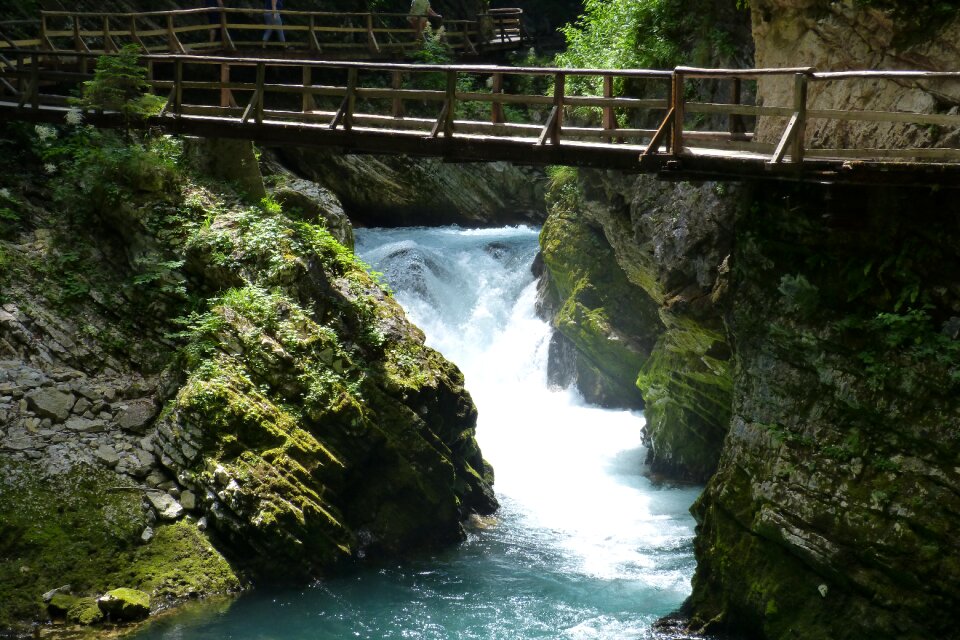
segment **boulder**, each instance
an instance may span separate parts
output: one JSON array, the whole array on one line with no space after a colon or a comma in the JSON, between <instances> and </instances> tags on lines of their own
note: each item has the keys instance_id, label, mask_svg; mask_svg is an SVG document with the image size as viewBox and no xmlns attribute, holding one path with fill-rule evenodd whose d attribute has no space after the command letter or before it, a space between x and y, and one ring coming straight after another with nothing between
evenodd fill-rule
<instances>
[{"instance_id":1,"label":"boulder","mask_svg":"<svg viewBox=\"0 0 960 640\"><path fill-rule=\"evenodd\" d=\"M53 388L41 388L28 393L26 397L29 409L43 417L59 421L64 421L69 417L76 400L75 395Z\"/></svg>"},{"instance_id":2,"label":"boulder","mask_svg":"<svg viewBox=\"0 0 960 640\"><path fill-rule=\"evenodd\" d=\"M313 182L301 179L292 179L275 189L273 195L275 200L289 212L297 212L311 223L322 223L333 236L342 244L350 248L354 247L354 237L352 225L346 215L340 202L332 192Z\"/></svg>"},{"instance_id":3,"label":"boulder","mask_svg":"<svg viewBox=\"0 0 960 640\"><path fill-rule=\"evenodd\" d=\"M144 592L128 588L119 588L108 592L96 600L101 612L112 621L133 621L145 619L150 614L150 596Z\"/></svg>"},{"instance_id":4,"label":"boulder","mask_svg":"<svg viewBox=\"0 0 960 640\"><path fill-rule=\"evenodd\" d=\"M96 450L94 454L97 459L106 466L110 468L116 467L118 464L120 459L118 454L113 447L104 444L99 446Z\"/></svg>"},{"instance_id":5,"label":"boulder","mask_svg":"<svg viewBox=\"0 0 960 640\"><path fill-rule=\"evenodd\" d=\"M148 425L156 415L157 411L155 403L150 399L142 399L132 401L127 404L125 409L121 409L117 419L120 427L125 430L139 434L144 434Z\"/></svg>"},{"instance_id":6,"label":"boulder","mask_svg":"<svg viewBox=\"0 0 960 640\"><path fill-rule=\"evenodd\" d=\"M95 624L103 620L104 614L101 610L97 599L90 597L85 598L78 598L72 607L67 611L66 618L68 622L86 626Z\"/></svg>"},{"instance_id":7,"label":"boulder","mask_svg":"<svg viewBox=\"0 0 960 640\"><path fill-rule=\"evenodd\" d=\"M147 498L157 513L158 517L163 520L176 520L183 514L183 507L170 494L163 492L148 492Z\"/></svg>"}]
</instances>

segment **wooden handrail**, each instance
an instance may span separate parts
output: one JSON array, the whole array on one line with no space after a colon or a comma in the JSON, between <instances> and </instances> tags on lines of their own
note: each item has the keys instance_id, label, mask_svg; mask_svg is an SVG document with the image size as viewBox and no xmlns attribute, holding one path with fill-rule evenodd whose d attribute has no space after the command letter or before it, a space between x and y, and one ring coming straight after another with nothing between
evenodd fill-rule
<instances>
[{"instance_id":1,"label":"wooden handrail","mask_svg":"<svg viewBox=\"0 0 960 640\"><path fill-rule=\"evenodd\" d=\"M381 131L386 136L418 136L452 141L479 135L477 143L525 140L537 147L557 149L588 143L592 148L635 149L637 159L663 157L661 149L666 142L668 157L679 163L708 149L718 153L736 149L771 165L801 168L808 158L818 162L828 152L842 158L917 158L947 162L960 162L960 149L810 149L804 132L810 120L858 121L960 127L960 115L870 110L815 109L808 103L807 88L811 82L899 81L905 78L952 82L960 78L960 72L814 72L807 68L710 70L682 67L671 70L632 70L543 68L490 65L425 65L344 61L280 60L247 57L145 54L139 57L150 67L150 83L154 92L170 96L162 118L190 119L201 114L211 121L239 122L246 127L324 124L339 136L360 132ZM95 53L12 49L0 70L0 93L13 96L12 103L0 97L0 109L38 112L49 106L66 104L66 97L42 93L53 85L63 89L88 77L80 63L99 56ZM791 106L745 105L741 84L746 79L793 78L793 97ZM687 89L698 80L732 82L729 104L687 101ZM745 120L733 127L733 117L767 118L787 123L776 145L754 140ZM532 95L509 91L511 78L532 75L553 78L553 95ZM650 98L616 95L614 79L618 77L648 82L665 98ZM688 130L684 115L692 112L730 118L717 132ZM631 128L628 122L641 120L628 114L665 114L657 129ZM444 87L418 88L410 79L433 73L444 74ZM580 85L569 80L574 77L592 81L602 95L578 95ZM573 109L591 108L598 119L578 123ZM462 113L478 113L477 105L490 108L488 121L465 118ZM329 81L334 71L347 74L346 85L315 84ZM545 113L549 116L510 122L524 113ZM210 73L198 71L212 66L219 70L219 81L209 81ZM418 101L421 115L409 116L406 105ZM340 109L329 112L331 106L318 98L340 100ZM471 76L473 88L460 90L458 81ZM528 111L505 112L504 105L524 105ZM104 24L104 36L115 36L117 25ZM617 114L627 114L625 125L617 126ZM439 117L423 117L431 108L439 110ZM238 93L246 109L234 107ZM77 64L81 72L71 71L68 64ZM475 105L465 112L461 105Z\"/></svg>"}]
</instances>

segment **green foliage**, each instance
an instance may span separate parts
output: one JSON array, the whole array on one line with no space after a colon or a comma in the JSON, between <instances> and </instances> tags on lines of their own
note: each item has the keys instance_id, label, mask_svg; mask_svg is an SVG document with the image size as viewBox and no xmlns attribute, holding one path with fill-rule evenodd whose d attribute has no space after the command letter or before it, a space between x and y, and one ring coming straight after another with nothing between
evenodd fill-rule
<instances>
[{"instance_id":1,"label":"green foliage","mask_svg":"<svg viewBox=\"0 0 960 640\"><path fill-rule=\"evenodd\" d=\"M567 211L576 211L582 199L582 195L578 181L578 169L574 167L562 166L551 166L546 169L549 181L545 199L550 210L559 207Z\"/></svg>"},{"instance_id":2,"label":"green foliage","mask_svg":"<svg viewBox=\"0 0 960 640\"><path fill-rule=\"evenodd\" d=\"M133 44L124 46L117 54L100 56L97 62L93 79L83 83L81 94L77 104L83 108L107 111L115 111L121 113L128 122L145 119L160 112L164 103L162 98L148 93L149 85L146 78L147 69L139 63L140 50L138 46Z\"/></svg>"},{"instance_id":3,"label":"green foliage","mask_svg":"<svg viewBox=\"0 0 960 640\"><path fill-rule=\"evenodd\" d=\"M112 131L99 130L89 126L81 125L61 132L49 127L37 127L36 151L45 164L46 171L52 175L54 195L75 218L82 219L142 200L145 194L152 195L162 192L168 192L179 177L178 161L180 145L163 136L148 138L141 141L123 137Z\"/></svg>"},{"instance_id":4,"label":"green foliage","mask_svg":"<svg viewBox=\"0 0 960 640\"><path fill-rule=\"evenodd\" d=\"M449 64L453 62L455 58L452 49L446 41L445 36L445 29L442 27L435 29L428 23L423 32L423 39L422 46L411 54L411 57L414 61L425 64Z\"/></svg>"},{"instance_id":5,"label":"green foliage","mask_svg":"<svg viewBox=\"0 0 960 640\"><path fill-rule=\"evenodd\" d=\"M663 68L673 66L680 54L671 30L675 26L669 13L669 0L586 0L583 14L576 23L564 26L561 30L567 41L567 50L557 56L558 65L568 67L601 68Z\"/></svg>"},{"instance_id":6,"label":"green foliage","mask_svg":"<svg viewBox=\"0 0 960 640\"><path fill-rule=\"evenodd\" d=\"M11 238L22 226L22 217L20 211L21 205L8 189L0 189L0 238Z\"/></svg>"},{"instance_id":7,"label":"green foliage","mask_svg":"<svg viewBox=\"0 0 960 640\"><path fill-rule=\"evenodd\" d=\"M810 316L815 310L819 301L819 289L808 281L803 274L792 275L788 274L783 276L778 289L782 296L782 302L787 310L793 313L798 313L804 316Z\"/></svg>"}]
</instances>

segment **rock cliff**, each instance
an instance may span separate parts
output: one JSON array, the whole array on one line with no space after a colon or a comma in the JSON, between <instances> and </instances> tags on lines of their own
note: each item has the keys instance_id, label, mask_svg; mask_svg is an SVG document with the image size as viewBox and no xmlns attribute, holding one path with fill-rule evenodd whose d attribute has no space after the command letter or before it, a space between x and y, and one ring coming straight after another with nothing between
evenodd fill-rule
<instances>
[{"instance_id":1,"label":"rock cliff","mask_svg":"<svg viewBox=\"0 0 960 640\"><path fill-rule=\"evenodd\" d=\"M955 281L958 208L953 191L756 184L659 184L647 178L580 172L579 195L546 225L565 224L570 238L579 234L600 240L593 254L616 259L601 272L618 271L629 282L632 316L641 317L652 304L658 318L637 332L617 323L580 340L592 323L564 333L589 357L600 338L625 344L656 338L655 347L632 355L646 407L652 468L687 477L711 478L693 510L698 522L695 588L685 610L696 630L748 638L916 638L956 636L954 612L960 604L960 558L956 547L960 405L955 398L960 364L960 292ZM935 4L758 0L752 3L757 66L957 69L955 8ZM956 86L876 84L843 92L836 86L816 87L810 105L957 113ZM808 131L810 144L825 147L853 144L875 147L897 144L956 146L956 132L944 128L813 123ZM790 104L792 87L763 81L758 95L765 104ZM567 277L571 264L550 262L552 229L543 242L548 271ZM779 122L760 122L760 138L779 138ZM589 297L595 310L604 307L603 290ZM590 274L579 289L590 290Z\"/></svg>"},{"instance_id":2,"label":"rock cliff","mask_svg":"<svg viewBox=\"0 0 960 640\"><path fill-rule=\"evenodd\" d=\"M960 20L950 3L917 3L892 0L822 2L818 0L753 0L751 7L756 67L763 68L810 66L820 71L894 69L903 70L956 71L960 59ZM809 88L808 105L811 109L863 109L956 114L960 105L960 81L872 80L812 83ZM885 148L899 146L936 146L955 147L960 139L960 132L949 128L878 122L866 123L830 120L812 120L807 127L807 144L815 148ZM759 81L758 96L765 105L791 107L793 103L793 78L770 77ZM761 119L756 138L770 142L777 142L786 122L782 119Z\"/></svg>"},{"instance_id":3,"label":"rock cliff","mask_svg":"<svg viewBox=\"0 0 960 640\"><path fill-rule=\"evenodd\" d=\"M495 510L490 473L473 437L477 413L457 368L423 344L423 335L351 255L352 233L335 198L317 185L275 172L267 199L253 200L184 165L204 166L203 155L226 153L240 164L247 184L260 174L251 147L227 142L228 149L162 138L141 142L91 130L7 127L2 136L4 165L0 187L0 548L0 628L47 618L83 624L127 615L119 596L91 599L115 588L135 589L130 610L142 611L146 597L155 610L186 598L239 590L249 577L317 575L339 563L457 541L466 515Z\"/></svg>"}]
</instances>

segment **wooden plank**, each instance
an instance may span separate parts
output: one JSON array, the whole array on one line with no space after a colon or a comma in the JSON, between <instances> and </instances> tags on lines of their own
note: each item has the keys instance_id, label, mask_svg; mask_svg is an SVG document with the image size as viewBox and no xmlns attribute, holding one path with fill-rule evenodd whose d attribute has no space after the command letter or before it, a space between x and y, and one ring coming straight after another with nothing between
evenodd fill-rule
<instances>
[{"instance_id":1,"label":"wooden plank","mask_svg":"<svg viewBox=\"0 0 960 640\"><path fill-rule=\"evenodd\" d=\"M675 114L675 110L670 108L660 126L655 133L649 144L642 154L642 156L650 156L659 153L659 148L666 139L668 134L672 130Z\"/></svg>"},{"instance_id":2,"label":"wooden plank","mask_svg":"<svg viewBox=\"0 0 960 640\"><path fill-rule=\"evenodd\" d=\"M683 66L675 67L674 72L692 79L739 78L743 80L749 80L769 76L792 76L798 73L812 74L816 70L812 67L765 68L757 69L713 69Z\"/></svg>"},{"instance_id":3,"label":"wooden plank","mask_svg":"<svg viewBox=\"0 0 960 640\"><path fill-rule=\"evenodd\" d=\"M358 75L357 68L348 69L347 90L339 110L328 127L333 131L342 124L345 130L351 130L353 123L352 119L355 103L355 95Z\"/></svg>"},{"instance_id":4,"label":"wooden plank","mask_svg":"<svg viewBox=\"0 0 960 640\"><path fill-rule=\"evenodd\" d=\"M304 89L302 93L302 111L305 112L313 111L317 108L314 96L309 90L312 85L312 69L308 66L304 66L302 69L302 81Z\"/></svg>"},{"instance_id":5,"label":"wooden plank","mask_svg":"<svg viewBox=\"0 0 960 640\"><path fill-rule=\"evenodd\" d=\"M551 136L551 132L555 126L560 111L557 106L554 106L551 111L547 120L546 124L543 128L539 137L537 144L541 146L545 145L547 141Z\"/></svg>"},{"instance_id":6,"label":"wooden plank","mask_svg":"<svg viewBox=\"0 0 960 640\"><path fill-rule=\"evenodd\" d=\"M791 143L798 130L799 114L795 113L790 119L780 140L775 150L773 155L769 161L769 164L778 164L782 162Z\"/></svg>"},{"instance_id":7,"label":"wooden plank","mask_svg":"<svg viewBox=\"0 0 960 640\"><path fill-rule=\"evenodd\" d=\"M402 72L396 70L391 72L391 88L393 92L393 95L391 99L391 114L393 118L404 118L404 107L402 97L396 93L401 90L403 85L403 81Z\"/></svg>"},{"instance_id":8,"label":"wooden plank","mask_svg":"<svg viewBox=\"0 0 960 640\"><path fill-rule=\"evenodd\" d=\"M550 96L519 94L498 94L475 92L458 92L457 96L459 100L495 103L520 104L531 105L552 105L554 101Z\"/></svg>"},{"instance_id":9,"label":"wooden plank","mask_svg":"<svg viewBox=\"0 0 960 640\"><path fill-rule=\"evenodd\" d=\"M500 100L504 92L503 73L494 73L492 76L491 94L493 98L491 105L491 120L493 124L500 124L506 122L506 119L502 100Z\"/></svg>"},{"instance_id":10,"label":"wooden plank","mask_svg":"<svg viewBox=\"0 0 960 640\"><path fill-rule=\"evenodd\" d=\"M687 102L686 105L686 111L690 113L715 114L722 115L761 116L790 117L795 112L793 108L785 107L741 105L732 104Z\"/></svg>"},{"instance_id":11,"label":"wooden plank","mask_svg":"<svg viewBox=\"0 0 960 640\"><path fill-rule=\"evenodd\" d=\"M824 119L848 121L877 122L891 122L922 125L949 126L960 126L960 115L942 114L929 114L906 112L898 112L863 110L838 110L810 109L807 113L808 119Z\"/></svg>"},{"instance_id":12,"label":"wooden plank","mask_svg":"<svg viewBox=\"0 0 960 640\"><path fill-rule=\"evenodd\" d=\"M681 71L677 70L674 74L672 85L672 109L674 113L671 135L670 152L674 155L680 155L683 151L683 133L685 121L685 76Z\"/></svg>"},{"instance_id":13,"label":"wooden plank","mask_svg":"<svg viewBox=\"0 0 960 640\"><path fill-rule=\"evenodd\" d=\"M948 148L924 148L890 149L867 148L859 149L813 149L807 148L806 152L807 158L830 159L828 158L859 160L864 160L876 158L901 159L936 160L947 162L955 162L960 160L960 149Z\"/></svg>"},{"instance_id":14,"label":"wooden plank","mask_svg":"<svg viewBox=\"0 0 960 640\"><path fill-rule=\"evenodd\" d=\"M807 111L807 74L799 73L795 75L794 98L795 103L794 106L797 114L796 131L793 136L791 152L791 160L795 163L803 162L806 129Z\"/></svg>"},{"instance_id":15,"label":"wooden plank","mask_svg":"<svg viewBox=\"0 0 960 640\"><path fill-rule=\"evenodd\" d=\"M859 71L817 72L810 74L810 81L830 81L855 79L908 80L960 79L960 72L953 71L947 72L923 71L869 70Z\"/></svg>"}]
</instances>

